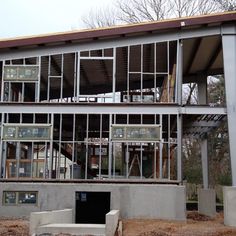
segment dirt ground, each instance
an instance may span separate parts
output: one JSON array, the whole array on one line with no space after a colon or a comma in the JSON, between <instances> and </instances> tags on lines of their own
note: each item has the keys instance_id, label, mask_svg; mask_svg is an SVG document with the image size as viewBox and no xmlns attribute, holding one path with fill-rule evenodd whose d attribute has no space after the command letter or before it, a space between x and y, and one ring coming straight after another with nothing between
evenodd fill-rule
<instances>
[{"instance_id":1,"label":"dirt ground","mask_svg":"<svg viewBox=\"0 0 236 236\"><path fill-rule=\"evenodd\" d=\"M218 213L215 218L211 218L200 215L196 212L188 212L188 218L186 222L181 222L158 220L122 220L123 226L123 235L126 236L236 236L236 228L229 227L223 226L223 213ZM25 236L29 235L29 224L28 220L24 219L18 219L0 218L0 236Z\"/></svg>"},{"instance_id":2,"label":"dirt ground","mask_svg":"<svg viewBox=\"0 0 236 236\"><path fill-rule=\"evenodd\" d=\"M187 218L187 222L179 222L159 220L123 220L123 235L128 236L236 236L236 228L228 227L224 226L223 221L223 213L218 213L215 218L211 218L201 215L196 212L189 212Z\"/></svg>"},{"instance_id":3,"label":"dirt ground","mask_svg":"<svg viewBox=\"0 0 236 236\"><path fill-rule=\"evenodd\" d=\"M20 219L4 218L0 218L0 236L25 236L29 235L29 221L25 219Z\"/></svg>"}]
</instances>

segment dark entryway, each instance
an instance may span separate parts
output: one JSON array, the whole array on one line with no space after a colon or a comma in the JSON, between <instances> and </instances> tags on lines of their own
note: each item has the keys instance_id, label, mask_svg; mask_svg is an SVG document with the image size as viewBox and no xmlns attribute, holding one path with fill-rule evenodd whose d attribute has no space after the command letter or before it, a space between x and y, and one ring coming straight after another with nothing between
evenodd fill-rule
<instances>
[{"instance_id":1,"label":"dark entryway","mask_svg":"<svg viewBox=\"0 0 236 236\"><path fill-rule=\"evenodd\" d=\"M76 192L76 223L88 223L105 224L105 216L110 210L110 192Z\"/></svg>"}]
</instances>

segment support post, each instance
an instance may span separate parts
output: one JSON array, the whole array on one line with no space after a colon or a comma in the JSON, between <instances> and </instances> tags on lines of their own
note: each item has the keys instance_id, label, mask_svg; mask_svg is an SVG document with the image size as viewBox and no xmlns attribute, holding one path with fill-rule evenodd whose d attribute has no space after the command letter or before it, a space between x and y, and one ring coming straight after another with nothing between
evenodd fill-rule
<instances>
[{"instance_id":1,"label":"support post","mask_svg":"<svg viewBox=\"0 0 236 236\"><path fill-rule=\"evenodd\" d=\"M236 138L236 128L235 124L236 116L236 92L235 94L236 88L236 30L235 26L224 27L223 30L222 40L223 44L223 53L224 69L225 79L226 97L227 107L228 129L229 136L230 154L231 162L232 178L232 184L235 188L236 184L236 144L235 146Z\"/></svg>"},{"instance_id":2,"label":"support post","mask_svg":"<svg viewBox=\"0 0 236 236\"><path fill-rule=\"evenodd\" d=\"M178 181L182 181L182 115L178 114L180 115L177 115L177 179Z\"/></svg>"},{"instance_id":3,"label":"support post","mask_svg":"<svg viewBox=\"0 0 236 236\"><path fill-rule=\"evenodd\" d=\"M177 86L177 101L179 105L182 105L182 92L183 72L183 43L182 41L178 41L177 56ZM182 181L182 115L180 114L178 115L177 116L177 179L178 181Z\"/></svg>"},{"instance_id":4,"label":"support post","mask_svg":"<svg viewBox=\"0 0 236 236\"><path fill-rule=\"evenodd\" d=\"M225 83L226 95L227 110L228 128L229 137L230 155L231 160L232 182L232 187L224 187L223 196L224 194L224 224L236 227L236 216L235 212L236 208L236 200L235 202L236 196L236 144L235 146L236 138L236 128L235 124L236 116L236 92L235 94L236 86L236 26L224 26L222 29L223 58L224 66Z\"/></svg>"},{"instance_id":5,"label":"support post","mask_svg":"<svg viewBox=\"0 0 236 236\"><path fill-rule=\"evenodd\" d=\"M200 145L201 147L201 154L202 168L203 186L204 189L208 189L209 186L208 181L209 174L208 171L208 143L207 136L202 140L201 141ZM201 76L201 77L198 78L198 104L202 105L206 105L207 103L207 82L206 78Z\"/></svg>"},{"instance_id":6,"label":"support post","mask_svg":"<svg viewBox=\"0 0 236 236\"><path fill-rule=\"evenodd\" d=\"M207 145L208 143L207 138L206 138L201 141L201 153L202 169L203 183L203 187L204 189L208 189L209 185L208 176L209 178L208 167L208 149Z\"/></svg>"}]
</instances>

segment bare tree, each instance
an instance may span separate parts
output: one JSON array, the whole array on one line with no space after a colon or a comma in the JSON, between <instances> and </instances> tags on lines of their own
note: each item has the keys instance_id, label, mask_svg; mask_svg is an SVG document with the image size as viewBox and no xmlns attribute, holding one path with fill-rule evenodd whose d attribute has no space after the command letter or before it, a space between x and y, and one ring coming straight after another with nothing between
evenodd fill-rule
<instances>
[{"instance_id":1,"label":"bare tree","mask_svg":"<svg viewBox=\"0 0 236 236\"><path fill-rule=\"evenodd\" d=\"M214 0L214 1L217 5L220 10L223 11L232 11L236 10L236 0Z\"/></svg>"},{"instance_id":2,"label":"bare tree","mask_svg":"<svg viewBox=\"0 0 236 236\"><path fill-rule=\"evenodd\" d=\"M230 11L236 9L236 0L168 0L170 1L164 0L117 0L112 7L108 7L103 9L97 10L91 10L88 15L84 15L82 19L86 27L91 28L110 26L122 23L137 23L147 21L152 21L176 17L180 17L197 15L210 13L215 12Z\"/></svg>"},{"instance_id":3,"label":"bare tree","mask_svg":"<svg viewBox=\"0 0 236 236\"><path fill-rule=\"evenodd\" d=\"M212 0L174 0L176 1L171 1L171 3L172 15L176 17L191 16L195 15L199 15L215 12L219 9L218 8L217 3Z\"/></svg>"},{"instance_id":4,"label":"bare tree","mask_svg":"<svg viewBox=\"0 0 236 236\"><path fill-rule=\"evenodd\" d=\"M107 7L103 9L102 8L97 11L93 11L95 10L91 9L88 15L84 15L82 18L82 20L86 26L86 27L91 28L99 28L103 27L112 26L117 24L116 17L113 16L116 15L116 9L108 7Z\"/></svg>"},{"instance_id":5,"label":"bare tree","mask_svg":"<svg viewBox=\"0 0 236 236\"><path fill-rule=\"evenodd\" d=\"M169 14L171 11L170 5L168 1L162 0L131 0L129 1L121 0L116 2L116 6L119 10L118 9L119 16L116 18L122 22L129 23L136 23L146 21L151 21L163 19L169 17Z\"/></svg>"}]
</instances>

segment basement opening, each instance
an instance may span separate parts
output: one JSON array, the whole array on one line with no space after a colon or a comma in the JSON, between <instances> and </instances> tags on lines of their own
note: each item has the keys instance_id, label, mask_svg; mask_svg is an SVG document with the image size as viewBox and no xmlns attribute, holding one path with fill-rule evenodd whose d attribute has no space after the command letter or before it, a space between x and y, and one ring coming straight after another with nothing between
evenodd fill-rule
<instances>
[{"instance_id":1,"label":"basement opening","mask_svg":"<svg viewBox=\"0 0 236 236\"><path fill-rule=\"evenodd\" d=\"M110 211L110 192L76 192L76 216L75 223L105 224L105 218L106 214Z\"/></svg>"}]
</instances>

